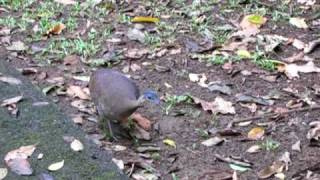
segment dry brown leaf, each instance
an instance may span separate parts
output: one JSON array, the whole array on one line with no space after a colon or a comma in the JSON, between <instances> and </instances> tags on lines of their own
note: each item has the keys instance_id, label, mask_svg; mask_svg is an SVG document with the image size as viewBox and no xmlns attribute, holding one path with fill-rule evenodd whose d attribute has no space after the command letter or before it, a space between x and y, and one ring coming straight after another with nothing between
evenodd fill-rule
<instances>
[{"instance_id":1,"label":"dry brown leaf","mask_svg":"<svg viewBox=\"0 0 320 180\"><path fill-rule=\"evenodd\" d=\"M200 104L204 111L210 111L215 114L215 113L228 114L235 114L235 108L233 107L231 102L226 101L222 98L220 97L216 97L214 102L208 102L196 97L192 96L191 97L196 104Z\"/></svg>"},{"instance_id":2,"label":"dry brown leaf","mask_svg":"<svg viewBox=\"0 0 320 180\"><path fill-rule=\"evenodd\" d=\"M46 32L46 35L57 35L61 34L62 30L66 28L66 26L64 24L60 23L58 24L57 24L50 29Z\"/></svg>"},{"instance_id":3,"label":"dry brown leaf","mask_svg":"<svg viewBox=\"0 0 320 180\"><path fill-rule=\"evenodd\" d=\"M132 119L141 127L146 130L150 130L151 128L151 121L148 119L142 116L141 114L137 113L133 113L131 116Z\"/></svg>"},{"instance_id":4,"label":"dry brown leaf","mask_svg":"<svg viewBox=\"0 0 320 180\"><path fill-rule=\"evenodd\" d=\"M143 57L145 55L149 53L149 50L147 49L140 49L136 48L132 48L128 50L127 50L124 55L129 58L134 59L139 59Z\"/></svg>"},{"instance_id":5,"label":"dry brown leaf","mask_svg":"<svg viewBox=\"0 0 320 180\"><path fill-rule=\"evenodd\" d=\"M278 63L277 68L279 72L284 72L289 79L298 78L299 78L299 72L304 73L320 72L320 68L315 66L316 65L312 62L309 62L303 65L291 64L279 64Z\"/></svg>"},{"instance_id":6,"label":"dry brown leaf","mask_svg":"<svg viewBox=\"0 0 320 180\"><path fill-rule=\"evenodd\" d=\"M79 124L82 125L84 120L83 121L83 117L80 115L76 115L78 116L74 116L72 119L75 124Z\"/></svg>"},{"instance_id":7,"label":"dry brown leaf","mask_svg":"<svg viewBox=\"0 0 320 180\"><path fill-rule=\"evenodd\" d=\"M72 85L68 87L67 90L67 94L72 97L77 97L84 100L89 100L90 98L88 94L83 90L85 89L79 86Z\"/></svg>"},{"instance_id":8,"label":"dry brown leaf","mask_svg":"<svg viewBox=\"0 0 320 180\"><path fill-rule=\"evenodd\" d=\"M63 61L64 61L64 65L74 65L79 63L80 61L80 57L76 55L68 55L70 56L66 56Z\"/></svg>"},{"instance_id":9,"label":"dry brown leaf","mask_svg":"<svg viewBox=\"0 0 320 180\"><path fill-rule=\"evenodd\" d=\"M284 167L284 163L280 161L274 161L272 165L267 167L263 169L258 172L258 177L262 179L265 179L273 175L273 174L280 173L282 172Z\"/></svg>"},{"instance_id":10,"label":"dry brown leaf","mask_svg":"<svg viewBox=\"0 0 320 180\"><path fill-rule=\"evenodd\" d=\"M264 135L265 132L263 128L261 127L254 127L256 128L252 128L248 133L248 138L253 140L257 140L261 139Z\"/></svg>"}]
</instances>

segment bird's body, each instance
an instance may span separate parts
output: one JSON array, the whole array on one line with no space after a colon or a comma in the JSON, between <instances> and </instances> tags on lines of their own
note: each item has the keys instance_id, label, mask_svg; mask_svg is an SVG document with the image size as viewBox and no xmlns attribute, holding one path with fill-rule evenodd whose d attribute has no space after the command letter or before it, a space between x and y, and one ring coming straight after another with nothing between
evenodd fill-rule
<instances>
[{"instance_id":1,"label":"bird's body","mask_svg":"<svg viewBox=\"0 0 320 180\"><path fill-rule=\"evenodd\" d=\"M117 71L109 69L101 69L94 72L91 77L89 84L90 94L93 101L95 105L103 124L107 120L110 133L111 136L113 136L112 128L110 122L110 121L117 121L124 125L127 123L128 118L136 109L140 107L146 98L151 101L155 101L159 99L154 93L149 91L142 96L140 96L139 88L132 80L128 78L124 75Z\"/></svg>"},{"instance_id":2,"label":"bird's body","mask_svg":"<svg viewBox=\"0 0 320 180\"><path fill-rule=\"evenodd\" d=\"M100 116L113 120L121 121L125 121L139 106L137 101L140 95L139 89L135 83L131 80L122 74L116 71L107 69L100 69L93 73L90 80L89 86L92 99L97 109Z\"/></svg>"}]
</instances>

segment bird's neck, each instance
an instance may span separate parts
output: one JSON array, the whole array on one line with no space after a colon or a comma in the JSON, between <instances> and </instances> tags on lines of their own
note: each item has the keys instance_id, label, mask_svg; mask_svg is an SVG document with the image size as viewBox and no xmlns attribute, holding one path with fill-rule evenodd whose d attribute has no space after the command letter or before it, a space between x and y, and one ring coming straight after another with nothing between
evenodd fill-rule
<instances>
[{"instance_id":1,"label":"bird's neck","mask_svg":"<svg viewBox=\"0 0 320 180\"><path fill-rule=\"evenodd\" d=\"M145 101L145 98L142 94L138 99L137 101L136 99L136 103L137 107L139 107L143 106Z\"/></svg>"}]
</instances>

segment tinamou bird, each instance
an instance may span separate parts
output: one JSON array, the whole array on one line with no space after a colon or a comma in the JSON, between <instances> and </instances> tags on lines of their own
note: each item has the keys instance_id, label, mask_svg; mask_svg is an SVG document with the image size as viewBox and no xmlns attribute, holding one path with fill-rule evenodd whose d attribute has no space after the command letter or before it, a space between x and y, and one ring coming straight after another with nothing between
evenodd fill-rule
<instances>
[{"instance_id":1,"label":"tinamou bird","mask_svg":"<svg viewBox=\"0 0 320 180\"><path fill-rule=\"evenodd\" d=\"M99 123L104 129L107 125L110 136L114 139L117 139L113 131L113 122L119 122L122 127L126 126L128 122L128 117L133 113L140 107L144 105L146 100L156 104L160 104L160 100L155 91L147 90L141 95L138 87L135 82L128 78L120 72L114 70L108 69L99 69L91 75L89 84L90 94L98 112L99 118ZM128 134L127 132L119 132L122 133Z\"/></svg>"}]
</instances>

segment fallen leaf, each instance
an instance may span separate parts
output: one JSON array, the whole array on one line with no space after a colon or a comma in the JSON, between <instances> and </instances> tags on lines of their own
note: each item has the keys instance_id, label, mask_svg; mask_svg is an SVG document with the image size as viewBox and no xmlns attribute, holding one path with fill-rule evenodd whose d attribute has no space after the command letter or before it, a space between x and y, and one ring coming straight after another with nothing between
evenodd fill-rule
<instances>
[{"instance_id":1,"label":"fallen leaf","mask_svg":"<svg viewBox=\"0 0 320 180\"><path fill-rule=\"evenodd\" d=\"M252 128L248 133L248 138L253 140L257 140L261 139L264 135L265 132L263 128L261 127L254 127L256 128Z\"/></svg>"},{"instance_id":2,"label":"fallen leaf","mask_svg":"<svg viewBox=\"0 0 320 180\"><path fill-rule=\"evenodd\" d=\"M148 54L151 52L147 49L141 49L135 48L132 48L128 49L126 52L125 50L124 56L132 59L139 59L143 57L143 56Z\"/></svg>"},{"instance_id":3,"label":"fallen leaf","mask_svg":"<svg viewBox=\"0 0 320 180\"><path fill-rule=\"evenodd\" d=\"M67 94L72 97L77 97L84 100L89 100L90 98L88 94L83 90L85 89L79 86L72 85L68 87L67 90Z\"/></svg>"},{"instance_id":4,"label":"fallen leaf","mask_svg":"<svg viewBox=\"0 0 320 180\"><path fill-rule=\"evenodd\" d=\"M11 170L19 175L31 175L33 171L31 167L29 161L28 163L27 158L31 156L36 148L36 146L34 145L29 145L27 146L22 146L17 149L11 151L7 153L4 159L7 165Z\"/></svg>"},{"instance_id":5,"label":"fallen leaf","mask_svg":"<svg viewBox=\"0 0 320 180\"><path fill-rule=\"evenodd\" d=\"M320 137L320 121L312 121L314 122L310 122L309 125L312 128L308 131L307 136L307 138L311 140L312 139L316 140L318 141Z\"/></svg>"},{"instance_id":6,"label":"fallen leaf","mask_svg":"<svg viewBox=\"0 0 320 180\"><path fill-rule=\"evenodd\" d=\"M6 177L8 172L7 168L0 168L0 180L2 180Z\"/></svg>"},{"instance_id":7,"label":"fallen leaf","mask_svg":"<svg viewBox=\"0 0 320 180\"><path fill-rule=\"evenodd\" d=\"M249 109L251 113L255 113L256 112L258 107L257 106L255 103L244 103L246 104L240 103L241 106Z\"/></svg>"},{"instance_id":8,"label":"fallen leaf","mask_svg":"<svg viewBox=\"0 0 320 180\"><path fill-rule=\"evenodd\" d=\"M237 99L236 101L238 102L249 103L254 103L262 105L268 106L273 104L273 101L272 100L268 100L261 97L255 97L250 95L242 94L238 94L236 95Z\"/></svg>"},{"instance_id":9,"label":"fallen leaf","mask_svg":"<svg viewBox=\"0 0 320 180\"><path fill-rule=\"evenodd\" d=\"M218 145L222 143L222 141L223 143L225 139L218 136L212 138L210 138L200 143L203 145L209 147L214 145Z\"/></svg>"},{"instance_id":10,"label":"fallen leaf","mask_svg":"<svg viewBox=\"0 0 320 180\"><path fill-rule=\"evenodd\" d=\"M308 27L308 25L306 23L304 18L296 17L291 18L289 19L289 23L299 28L307 29Z\"/></svg>"},{"instance_id":11,"label":"fallen leaf","mask_svg":"<svg viewBox=\"0 0 320 180\"><path fill-rule=\"evenodd\" d=\"M72 150L78 152L78 151L82 151L84 148L83 144L79 141L79 140L75 139L71 142L70 146Z\"/></svg>"},{"instance_id":12,"label":"fallen leaf","mask_svg":"<svg viewBox=\"0 0 320 180\"><path fill-rule=\"evenodd\" d=\"M285 163L285 170L288 171L289 167L290 162L291 164L290 153L288 152L284 152L284 153L279 159L279 161L281 161Z\"/></svg>"},{"instance_id":13,"label":"fallen leaf","mask_svg":"<svg viewBox=\"0 0 320 180\"><path fill-rule=\"evenodd\" d=\"M13 77L7 76L0 76L0 81L7 83L11 85L18 85L22 83L21 80L18 79Z\"/></svg>"},{"instance_id":14,"label":"fallen leaf","mask_svg":"<svg viewBox=\"0 0 320 180\"><path fill-rule=\"evenodd\" d=\"M132 22L136 22L140 23L143 22L152 23L156 23L160 21L159 18L144 16L138 16L134 17L131 21Z\"/></svg>"},{"instance_id":15,"label":"fallen leaf","mask_svg":"<svg viewBox=\"0 0 320 180\"><path fill-rule=\"evenodd\" d=\"M89 82L90 78L90 76L73 76L72 78L76 80L82 81L85 82Z\"/></svg>"},{"instance_id":16,"label":"fallen leaf","mask_svg":"<svg viewBox=\"0 0 320 180\"><path fill-rule=\"evenodd\" d=\"M259 15L254 14L250 14L245 16L240 23L240 27L243 29L239 31L234 33L232 36L241 36L250 37L250 36L258 34L260 32L259 28L264 24L265 24L267 20L268 19Z\"/></svg>"},{"instance_id":17,"label":"fallen leaf","mask_svg":"<svg viewBox=\"0 0 320 180\"><path fill-rule=\"evenodd\" d=\"M237 50L236 54L241 58L251 58L252 57L249 51L245 50Z\"/></svg>"},{"instance_id":18,"label":"fallen leaf","mask_svg":"<svg viewBox=\"0 0 320 180\"><path fill-rule=\"evenodd\" d=\"M27 50L28 47L21 41L14 41L16 42L12 42L11 46L9 46L8 45L7 50L12 51L23 51Z\"/></svg>"},{"instance_id":19,"label":"fallen leaf","mask_svg":"<svg viewBox=\"0 0 320 180\"><path fill-rule=\"evenodd\" d=\"M76 55L70 55L66 56L63 60L64 61L63 64L66 65L74 65L79 63L80 61L80 57Z\"/></svg>"},{"instance_id":20,"label":"fallen leaf","mask_svg":"<svg viewBox=\"0 0 320 180\"><path fill-rule=\"evenodd\" d=\"M43 153L39 153L41 154L38 154L37 159L40 160L43 158L44 154Z\"/></svg>"},{"instance_id":21,"label":"fallen leaf","mask_svg":"<svg viewBox=\"0 0 320 180\"><path fill-rule=\"evenodd\" d=\"M151 121L148 119L142 116L141 114L137 113L133 113L131 116L132 119L140 126L144 129L146 130L150 130L151 128Z\"/></svg>"},{"instance_id":22,"label":"fallen leaf","mask_svg":"<svg viewBox=\"0 0 320 180\"><path fill-rule=\"evenodd\" d=\"M135 72L141 70L141 67L137 64L134 63L130 65L130 68L132 72Z\"/></svg>"},{"instance_id":23,"label":"fallen leaf","mask_svg":"<svg viewBox=\"0 0 320 180\"><path fill-rule=\"evenodd\" d=\"M175 141L174 141L170 139L165 139L164 138L163 143L174 148L176 148L176 144Z\"/></svg>"},{"instance_id":24,"label":"fallen leaf","mask_svg":"<svg viewBox=\"0 0 320 180\"><path fill-rule=\"evenodd\" d=\"M19 175L25 175L27 176L32 174L33 172L33 168L32 170L30 163L26 160L28 159L16 158L18 159L13 159L7 162L6 161L7 166L11 169L10 170Z\"/></svg>"},{"instance_id":25,"label":"fallen leaf","mask_svg":"<svg viewBox=\"0 0 320 180\"><path fill-rule=\"evenodd\" d=\"M304 49L306 45L305 44L304 42L298 39L294 39L292 45L299 50L300 50Z\"/></svg>"},{"instance_id":26,"label":"fallen leaf","mask_svg":"<svg viewBox=\"0 0 320 180\"><path fill-rule=\"evenodd\" d=\"M46 32L46 35L57 35L61 34L62 30L66 28L66 26L64 24L60 23L59 23L55 25L50 29Z\"/></svg>"},{"instance_id":27,"label":"fallen leaf","mask_svg":"<svg viewBox=\"0 0 320 180\"><path fill-rule=\"evenodd\" d=\"M196 97L192 96L191 97L196 104L200 104L204 111L211 111L214 115L215 113L228 114L235 114L235 108L233 107L231 102L226 101L222 98L220 97L216 97L214 102L208 102Z\"/></svg>"},{"instance_id":28,"label":"fallen leaf","mask_svg":"<svg viewBox=\"0 0 320 180\"><path fill-rule=\"evenodd\" d=\"M76 115L78 116L74 116L72 119L75 124L81 124L79 125L83 124L83 120L84 121L82 116L80 115Z\"/></svg>"},{"instance_id":29,"label":"fallen leaf","mask_svg":"<svg viewBox=\"0 0 320 180\"><path fill-rule=\"evenodd\" d=\"M246 152L251 153L255 153L260 152L262 148L261 147L260 145L254 145L250 147L249 147Z\"/></svg>"},{"instance_id":30,"label":"fallen leaf","mask_svg":"<svg viewBox=\"0 0 320 180\"><path fill-rule=\"evenodd\" d=\"M64 166L64 160L62 160L62 161L54 163L48 166L48 170L51 171L56 171L60 169Z\"/></svg>"},{"instance_id":31,"label":"fallen leaf","mask_svg":"<svg viewBox=\"0 0 320 180\"><path fill-rule=\"evenodd\" d=\"M22 94L21 96L18 96L4 100L0 106L2 106L2 107L18 103L19 102L23 99L23 98Z\"/></svg>"},{"instance_id":32,"label":"fallen leaf","mask_svg":"<svg viewBox=\"0 0 320 180\"><path fill-rule=\"evenodd\" d=\"M286 177L284 173L276 173L274 176L279 179L281 180L285 180Z\"/></svg>"},{"instance_id":33,"label":"fallen leaf","mask_svg":"<svg viewBox=\"0 0 320 180\"><path fill-rule=\"evenodd\" d=\"M291 147L292 150L294 151L301 152L301 143L299 139L298 141L294 143Z\"/></svg>"},{"instance_id":34,"label":"fallen leaf","mask_svg":"<svg viewBox=\"0 0 320 180\"><path fill-rule=\"evenodd\" d=\"M261 16L256 14L249 14L251 15L246 15L242 20L240 24L240 27L243 29L257 29L261 27L261 25L265 24L267 20L267 18Z\"/></svg>"},{"instance_id":35,"label":"fallen leaf","mask_svg":"<svg viewBox=\"0 0 320 180\"><path fill-rule=\"evenodd\" d=\"M135 40L141 42L139 43L144 43L145 41L145 37L146 35L141 31L137 29L129 29L127 35L130 40Z\"/></svg>"},{"instance_id":36,"label":"fallen leaf","mask_svg":"<svg viewBox=\"0 0 320 180\"><path fill-rule=\"evenodd\" d=\"M55 2L60 3L66 5L75 5L77 2L73 0L54 0Z\"/></svg>"},{"instance_id":37,"label":"fallen leaf","mask_svg":"<svg viewBox=\"0 0 320 180\"><path fill-rule=\"evenodd\" d=\"M267 167L263 169L258 172L258 177L262 179L265 179L271 176L276 173L281 173L283 171L284 163L283 163L280 161L274 161L272 165Z\"/></svg>"},{"instance_id":38,"label":"fallen leaf","mask_svg":"<svg viewBox=\"0 0 320 180\"><path fill-rule=\"evenodd\" d=\"M277 68L279 72L284 72L289 79L298 78L299 78L299 72L303 73L307 73L320 72L320 68L315 66L315 64L311 61L303 65L291 64L279 64L278 63Z\"/></svg>"},{"instance_id":39,"label":"fallen leaf","mask_svg":"<svg viewBox=\"0 0 320 180\"><path fill-rule=\"evenodd\" d=\"M233 163L229 164L229 167L234 170L237 171L244 172L249 170L250 168L242 166L235 164L231 164Z\"/></svg>"},{"instance_id":40,"label":"fallen leaf","mask_svg":"<svg viewBox=\"0 0 320 180\"><path fill-rule=\"evenodd\" d=\"M304 53L307 54L313 52L314 49L317 48L320 44L320 39L315 39L317 40L314 40L308 43L304 48Z\"/></svg>"},{"instance_id":41,"label":"fallen leaf","mask_svg":"<svg viewBox=\"0 0 320 180\"><path fill-rule=\"evenodd\" d=\"M230 86L231 85L223 82L217 81L214 82L210 82L207 84L207 88L208 88L210 92L219 92L223 94L231 95L232 91Z\"/></svg>"},{"instance_id":42,"label":"fallen leaf","mask_svg":"<svg viewBox=\"0 0 320 180\"><path fill-rule=\"evenodd\" d=\"M112 145L112 150L116 151L116 152L120 151L124 151L128 148L126 146L118 145L114 145L113 147Z\"/></svg>"},{"instance_id":43,"label":"fallen leaf","mask_svg":"<svg viewBox=\"0 0 320 180\"><path fill-rule=\"evenodd\" d=\"M112 158L112 161L117 165L120 170L124 170L124 164L123 160L119 160L115 158Z\"/></svg>"}]
</instances>

